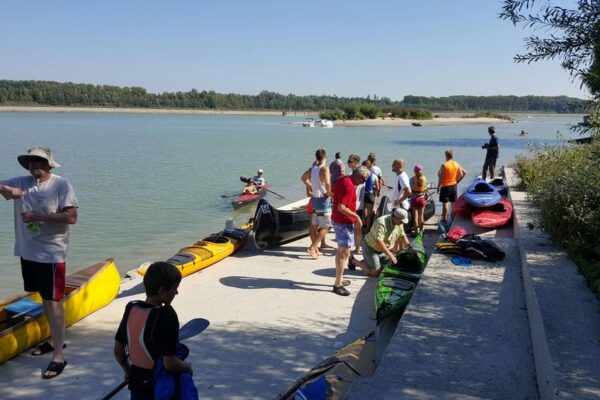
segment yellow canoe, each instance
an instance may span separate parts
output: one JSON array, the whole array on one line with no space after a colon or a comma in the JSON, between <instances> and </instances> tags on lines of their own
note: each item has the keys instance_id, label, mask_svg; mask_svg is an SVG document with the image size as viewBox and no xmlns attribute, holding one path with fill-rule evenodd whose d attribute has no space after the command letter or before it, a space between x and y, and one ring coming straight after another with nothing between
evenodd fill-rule
<instances>
[{"instance_id":1,"label":"yellow canoe","mask_svg":"<svg viewBox=\"0 0 600 400\"><path fill-rule=\"evenodd\" d=\"M42 300L38 293L25 293L0 302L0 364L5 361L38 344L50 337L50 327L45 314L41 313L41 306ZM66 281L65 296L63 300L63 305L65 312L65 326L70 326L87 316L110 303L116 296L119 290L121 277L112 258L68 275ZM27 309L15 313L14 308L18 308L18 304Z\"/></svg>"},{"instance_id":2,"label":"yellow canoe","mask_svg":"<svg viewBox=\"0 0 600 400\"><path fill-rule=\"evenodd\" d=\"M244 245L251 229L251 225L244 225L241 229L233 228L227 228L220 232L209 236L189 246L180 249L178 253L166 261L167 262L176 266L184 277L188 276L217 262L232 254ZM136 271L143 276L151 263L143 263Z\"/></svg>"}]
</instances>

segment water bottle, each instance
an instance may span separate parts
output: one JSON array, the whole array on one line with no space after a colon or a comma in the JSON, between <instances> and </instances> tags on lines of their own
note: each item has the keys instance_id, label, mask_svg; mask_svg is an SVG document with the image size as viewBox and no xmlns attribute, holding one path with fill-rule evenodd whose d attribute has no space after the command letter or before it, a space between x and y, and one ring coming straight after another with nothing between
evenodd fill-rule
<instances>
[{"instance_id":1,"label":"water bottle","mask_svg":"<svg viewBox=\"0 0 600 400\"><path fill-rule=\"evenodd\" d=\"M28 222L24 222L29 233L33 235L38 235L41 231L41 225L39 221L32 221ZM17 200L20 204L20 212L21 216L24 212L30 212L33 210L32 209L28 202L27 202L24 197L23 199Z\"/></svg>"}]
</instances>

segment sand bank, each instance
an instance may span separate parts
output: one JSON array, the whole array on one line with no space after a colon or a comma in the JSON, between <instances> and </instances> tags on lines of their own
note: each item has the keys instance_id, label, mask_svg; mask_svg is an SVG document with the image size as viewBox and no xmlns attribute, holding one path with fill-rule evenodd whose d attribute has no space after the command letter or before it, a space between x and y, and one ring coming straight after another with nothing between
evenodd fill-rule
<instances>
[{"instance_id":1,"label":"sand bank","mask_svg":"<svg viewBox=\"0 0 600 400\"><path fill-rule=\"evenodd\" d=\"M340 126L410 126L414 123L419 123L423 126L461 125L481 124L488 125L495 125L499 124L510 123L510 121L496 118L472 118L450 117L441 117L430 120L417 120L393 118L384 118L360 120L335 121L335 125Z\"/></svg>"},{"instance_id":2,"label":"sand bank","mask_svg":"<svg viewBox=\"0 0 600 400\"><path fill-rule=\"evenodd\" d=\"M212 110L190 109L166 109L144 108L127 108L105 107L92 107L40 106L0 106L0 112L43 112L80 113L84 112L93 113L124 113L147 114L188 114L211 115L248 115L271 116L282 116L282 111L258 111L254 110L250 111L234 110ZM307 113L299 111L291 114L291 115L303 116Z\"/></svg>"},{"instance_id":3,"label":"sand bank","mask_svg":"<svg viewBox=\"0 0 600 400\"><path fill-rule=\"evenodd\" d=\"M84 112L91 113L123 113L146 114L173 114L196 115L229 115L252 116L282 116L282 111L238 110L212 110L190 109L171 109L137 108L95 107L38 106L0 106L0 112L41 112L80 113ZM385 117L376 119L360 120L335 121L335 125L342 126L410 126L414 123L420 123L424 126L457 125L478 124L491 125L504 123L508 123L508 121L495 118L465 118L451 116L453 117L441 117L430 120L415 120ZM316 113L304 111L288 111L286 116L294 116L300 118L311 116L316 117Z\"/></svg>"}]
</instances>

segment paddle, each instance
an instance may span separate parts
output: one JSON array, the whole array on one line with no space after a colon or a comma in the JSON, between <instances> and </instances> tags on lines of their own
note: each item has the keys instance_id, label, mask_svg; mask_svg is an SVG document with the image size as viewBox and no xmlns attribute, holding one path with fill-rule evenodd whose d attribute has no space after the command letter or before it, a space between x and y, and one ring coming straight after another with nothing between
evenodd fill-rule
<instances>
[{"instance_id":1,"label":"paddle","mask_svg":"<svg viewBox=\"0 0 600 400\"><path fill-rule=\"evenodd\" d=\"M223 194L222 193L221 198L231 198L236 197L241 195L242 194L238 194L228 195Z\"/></svg>"},{"instance_id":2,"label":"paddle","mask_svg":"<svg viewBox=\"0 0 600 400\"><path fill-rule=\"evenodd\" d=\"M282 199L286 199L285 198L284 196L273 191L269 189L264 188L262 188L268 192L272 193L282 198Z\"/></svg>"},{"instance_id":3,"label":"paddle","mask_svg":"<svg viewBox=\"0 0 600 400\"><path fill-rule=\"evenodd\" d=\"M189 321L180 328L179 333L179 341L182 341L197 335L201 333L210 325L209 321L203 318L196 318ZM129 383L129 379L126 379L117 386L110 392L100 400L108 400L115 396L115 395Z\"/></svg>"}]
</instances>

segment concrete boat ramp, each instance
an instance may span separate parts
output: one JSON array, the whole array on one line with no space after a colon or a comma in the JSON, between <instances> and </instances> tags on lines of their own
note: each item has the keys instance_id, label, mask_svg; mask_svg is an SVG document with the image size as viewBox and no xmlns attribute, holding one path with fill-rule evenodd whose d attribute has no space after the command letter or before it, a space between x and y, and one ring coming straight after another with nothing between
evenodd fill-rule
<instances>
[{"instance_id":1,"label":"concrete boat ramp","mask_svg":"<svg viewBox=\"0 0 600 400\"><path fill-rule=\"evenodd\" d=\"M380 338L391 329L389 347L377 346L381 362L373 377L355 381L346 398L353 399L575 399L600 398L600 321L597 302L585 286L574 265L537 230L527 229L528 224L535 223L535 213L521 192L511 192L515 208L515 226L487 233L508 253L506 259L498 263L476 261L468 268L455 266L446 255L432 253L425 273L397 329L385 324L378 329ZM315 261L306 254L308 239L303 239L264 253L255 249L251 241L235 255L183 280L173 304L178 313L181 324L199 316L212 322L205 332L184 342L190 347L195 380L202 399L273 399L304 373L342 347L375 329L373 297L375 278L368 279L358 271L349 272L351 297L340 297L331 292L334 274L333 249ZM68 329L66 337L68 366L59 378L47 381L40 379L41 370L49 361L49 355L34 358L25 353L0 365L0 399L99 399L122 381L122 373L112 357L113 337L127 302L144 297L140 277L123 281L119 297L109 305ZM477 231L467 220L459 222L470 231ZM129 398L125 388L115 399ZM174 252L183 244L173 244Z\"/></svg>"}]
</instances>

